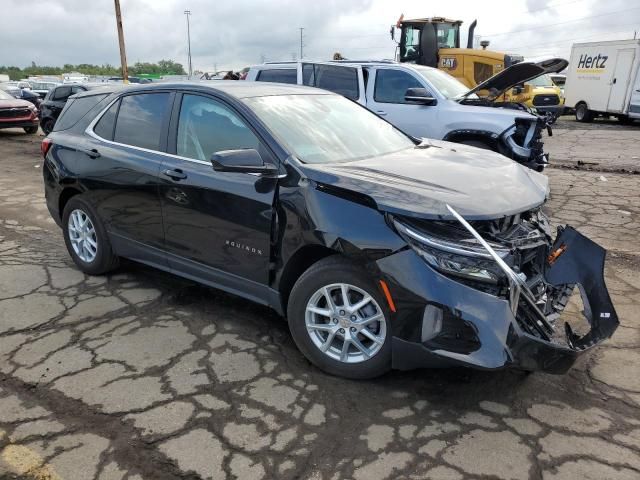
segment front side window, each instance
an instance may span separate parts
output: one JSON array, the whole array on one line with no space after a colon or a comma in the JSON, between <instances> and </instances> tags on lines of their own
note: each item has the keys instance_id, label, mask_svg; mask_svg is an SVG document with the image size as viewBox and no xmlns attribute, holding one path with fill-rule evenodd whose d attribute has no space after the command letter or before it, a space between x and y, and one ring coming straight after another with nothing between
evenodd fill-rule
<instances>
[{"instance_id":1,"label":"front side window","mask_svg":"<svg viewBox=\"0 0 640 480\"><path fill-rule=\"evenodd\" d=\"M303 84L328 90L346 97L356 101L359 97L358 72L357 68L331 65L303 64Z\"/></svg>"},{"instance_id":2,"label":"front side window","mask_svg":"<svg viewBox=\"0 0 640 480\"><path fill-rule=\"evenodd\" d=\"M297 73L296 69L271 69L260 71L256 80L264 82L271 82L293 84L297 84Z\"/></svg>"},{"instance_id":3,"label":"front side window","mask_svg":"<svg viewBox=\"0 0 640 480\"><path fill-rule=\"evenodd\" d=\"M363 107L338 95L308 95L283 95L248 98L244 100L278 139L299 159L306 163L325 163L348 162L387 154L415 147L409 138L394 127Z\"/></svg>"},{"instance_id":4,"label":"front side window","mask_svg":"<svg viewBox=\"0 0 640 480\"><path fill-rule=\"evenodd\" d=\"M401 104L406 102L404 98L408 88L423 88L423 85L414 77L410 74L404 71L393 69L377 69L374 91L374 98L376 102Z\"/></svg>"},{"instance_id":5,"label":"front side window","mask_svg":"<svg viewBox=\"0 0 640 480\"><path fill-rule=\"evenodd\" d=\"M114 140L116 142L153 150L160 150L161 142L162 126L166 115L170 97L169 93L146 93L129 95L122 98L116 122Z\"/></svg>"},{"instance_id":6,"label":"front side window","mask_svg":"<svg viewBox=\"0 0 640 480\"><path fill-rule=\"evenodd\" d=\"M179 156L205 161L209 160L213 153L224 150L247 149L253 149L260 150L258 139L252 131L238 115L228 107L220 102L210 98L196 95L185 94L182 100L178 125L176 152Z\"/></svg>"}]
</instances>

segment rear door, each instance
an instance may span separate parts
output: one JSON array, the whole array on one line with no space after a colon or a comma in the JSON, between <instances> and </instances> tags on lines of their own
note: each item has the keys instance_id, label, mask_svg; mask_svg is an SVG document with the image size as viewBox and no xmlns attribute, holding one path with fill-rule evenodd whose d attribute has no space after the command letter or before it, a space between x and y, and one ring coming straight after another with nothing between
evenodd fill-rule
<instances>
[{"instance_id":1,"label":"rear door","mask_svg":"<svg viewBox=\"0 0 640 480\"><path fill-rule=\"evenodd\" d=\"M408 88L427 88L430 96L434 96L432 89L414 73L391 66L378 67L370 74L374 77L369 79L367 90L367 104L369 109L408 134L417 137L442 138L438 128L437 117L438 107L407 103L404 98Z\"/></svg>"},{"instance_id":2,"label":"rear door","mask_svg":"<svg viewBox=\"0 0 640 480\"><path fill-rule=\"evenodd\" d=\"M625 109L625 102L629 84L631 72L635 54L635 49L625 49L617 51L616 62L613 77L611 80L611 89L608 104L607 111L616 112L623 112Z\"/></svg>"},{"instance_id":3,"label":"rear door","mask_svg":"<svg viewBox=\"0 0 640 480\"><path fill-rule=\"evenodd\" d=\"M187 275L229 290L248 293L256 301L264 301L264 292L269 280L270 243L274 200L277 178L268 178L248 173L214 172L210 158L217 151L250 148L258 150L265 162L277 164L274 156L252 127L249 121L233 107L222 99L204 94L184 92L178 96L173 112L170 139L170 152L175 155L166 159L162 166L162 181L160 189L166 244L170 266Z\"/></svg>"},{"instance_id":4,"label":"rear door","mask_svg":"<svg viewBox=\"0 0 640 480\"><path fill-rule=\"evenodd\" d=\"M640 118L640 66L636 70L635 79L632 90L630 103L628 113L630 117L636 118Z\"/></svg>"},{"instance_id":5,"label":"rear door","mask_svg":"<svg viewBox=\"0 0 640 480\"><path fill-rule=\"evenodd\" d=\"M97 118L87 128L87 141L80 149L85 158L79 166L86 165L86 172L81 175L92 193L92 197L99 214L111 236L117 250L124 256L153 263L163 262L164 256L156 252L165 247L159 196L159 171L166 154L166 140L173 93L169 91L154 91L146 93L132 93L118 98Z\"/></svg>"},{"instance_id":6,"label":"rear door","mask_svg":"<svg viewBox=\"0 0 640 480\"><path fill-rule=\"evenodd\" d=\"M298 84L302 84L327 90L339 94L359 103L366 106L365 83L362 67L358 66L327 63L309 62L300 62L298 65Z\"/></svg>"}]
</instances>

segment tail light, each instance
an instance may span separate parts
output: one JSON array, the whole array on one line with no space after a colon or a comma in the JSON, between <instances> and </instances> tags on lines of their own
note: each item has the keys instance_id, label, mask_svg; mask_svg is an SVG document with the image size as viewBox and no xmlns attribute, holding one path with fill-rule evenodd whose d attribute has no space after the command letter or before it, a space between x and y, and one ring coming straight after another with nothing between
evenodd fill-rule
<instances>
[{"instance_id":1,"label":"tail light","mask_svg":"<svg viewBox=\"0 0 640 480\"><path fill-rule=\"evenodd\" d=\"M46 156L50 148L53 144L52 140L50 138L46 137L42 140L41 147L41 151L43 158L46 158Z\"/></svg>"}]
</instances>

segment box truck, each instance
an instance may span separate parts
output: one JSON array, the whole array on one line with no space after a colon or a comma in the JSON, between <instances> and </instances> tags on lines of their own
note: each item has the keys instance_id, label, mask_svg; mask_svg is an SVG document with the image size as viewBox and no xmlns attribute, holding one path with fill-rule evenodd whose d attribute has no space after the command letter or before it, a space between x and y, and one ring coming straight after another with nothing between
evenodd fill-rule
<instances>
[{"instance_id":1,"label":"box truck","mask_svg":"<svg viewBox=\"0 0 640 480\"><path fill-rule=\"evenodd\" d=\"M623 40L573 44L565 87L566 106L575 109L576 120L583 122L591 122L595 116L614 116L624 123L640 118L640 40Z\"/></svg>"}]
</instances>

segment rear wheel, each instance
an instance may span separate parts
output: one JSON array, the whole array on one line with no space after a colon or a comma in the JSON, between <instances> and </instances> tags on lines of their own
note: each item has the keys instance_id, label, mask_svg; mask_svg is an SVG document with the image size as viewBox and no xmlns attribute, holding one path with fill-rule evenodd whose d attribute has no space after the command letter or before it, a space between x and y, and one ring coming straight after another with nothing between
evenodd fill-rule
<instances>
[{"instance_id":1,"label":"rear wheel","mask_svg":"<svg viewBox=\"0 0 640 480\"><path fill-rule=\"evenodd\" d=\"M64 238L67 249L75 264L85 273L92 275L98 275L106 273L116 268L118 264L118 258L113 252L110 242L102 223L92 207L80 194L71 198L65 206L62 220Z\"/></svg>"},{"instance_id":2,"label":"rear wheel","mask_svg":"<svg viewBox=\"0 0 640 480\"><path fill-rule=\"evenodd\" d=\"M43 131L47 136L52 131L55 124L55 120L51 118L47 118L41 121L41 127Z\"/></svg>"},{"instance_id":3,"label":"rear wheel","mask_svg":"<svg viewBox=\"0 0 640 480\"><path fill-rule=\"evenodd\" d=\"M580 122L587 123L591 122L594 116L593 112L589 110L586 104L582 103L576 106L575 115L576 120Z\"/></svg>"},{"instance_id":4,"label":"rear wheel","mask_svg":"<svg viewBox=\"0 0 640 480\"><path fill-rule=\"evenodd\" d=\"M388 371L391 365L391 347L390 314L383 297L376 285L363 270L340 257L330 257L317 262L299 278L291 293L288 308L288 322L294 341L303 354L314 364L328 373L348 378L361 379L376 377Z\"/></svg>"},{"instance_id":5,"label":"rear wheel","mask_svg":"<svg viewBox=\"0 0 640 480\"><path fill-rule=\"evenodd\" d=\"M38 126L33 126L31 127L25 127L24 130L26 134L36 134L38 131Z\"/></svg>"}]
</instances>

